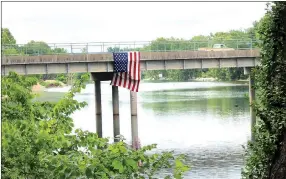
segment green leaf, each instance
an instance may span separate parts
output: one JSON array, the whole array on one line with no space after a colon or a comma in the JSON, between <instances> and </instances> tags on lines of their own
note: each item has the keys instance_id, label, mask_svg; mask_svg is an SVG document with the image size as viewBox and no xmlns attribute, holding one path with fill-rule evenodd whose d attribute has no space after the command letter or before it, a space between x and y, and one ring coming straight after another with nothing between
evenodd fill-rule
<instances>
[{"instance_id":1,"label":"green leaf","mask_svg":"<svg viewBox=\"0 0 286 179\"><path fill-rule=\"evenodd\" d=\"M125 170L124 169L122 162L118 160L114 160L112 163L112 165L115 169L119 170L120 174L121 173Z\"/></svg>"},{"instance_id":2,"label":"green leaf","mask_svg":"<svg viewBox=\"0 0 286 179\"><path fill-rule=\"evenodd\" d=\"M127 159L125 160L127 165L131 166L132 168L136 170L137 168L138 170L138 166L136 161L132 159Z\"/></svg>"},{"instance_id":3,"label":"green leaf","mask_svg":"<svg viewBox=\"0 0 286 179\"><path fill-rule=\"evenodd\" d=\"M85 172L85 173L88 178L92 178L93 176L93 172L90 167L88 167Z\"/></svg>"}]
</instances>

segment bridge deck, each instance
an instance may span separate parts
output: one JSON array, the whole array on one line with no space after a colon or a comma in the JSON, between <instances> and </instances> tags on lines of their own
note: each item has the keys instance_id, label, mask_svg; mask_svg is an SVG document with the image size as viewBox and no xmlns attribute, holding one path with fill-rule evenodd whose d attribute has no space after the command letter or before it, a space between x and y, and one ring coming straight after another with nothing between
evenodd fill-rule
<instances>
[{"instance_id":1,"label":"bridge deck","mask_svg":"<svg viewBox=\"0 0 286 179\"><path fill-rule=\"evenodd\" d=\"M141 70L151 70L174 69L183 69L206 68L236 67L249 67L259 65L260 59L259 61L260 53L256 48L255 50L243 50L221 51L189 51L155 52L141 52ZM63 73L93 72L113 72L113 60L112 53L101 53L99 54L67 54L51 55L29 56L2 56L2 75L6 75L10 71L15 71L21 74L40 74Z\"/></svg>"}]
</instances>

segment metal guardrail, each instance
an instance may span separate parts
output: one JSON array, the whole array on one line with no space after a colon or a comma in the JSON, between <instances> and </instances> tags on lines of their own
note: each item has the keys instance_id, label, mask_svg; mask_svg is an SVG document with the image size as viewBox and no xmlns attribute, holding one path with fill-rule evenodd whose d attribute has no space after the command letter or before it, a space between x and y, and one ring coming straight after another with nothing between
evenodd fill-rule
<instances>
[{"instance_id":1,"label":"metal guardrail","mask_svg":"<svg viewBox=\"0 0 286 179\"><path fill-rule=\"evenodd\" d=\"M85 53L92 54L109 52L130 51L141 51L156 52L179 51L195 51L201 48L211 48L215 44L224 44L228 48L232 48L238 50L244 50L254 49L259 42L254 40L243 40L235 39L233 40L220 40L198 41L187 41L183 40L171 41L154 41L114 42L100 42L78 43L49 43L39 42L24 44L18 44L14 45L8 44L3 44L1 54L7 56L17 56L21 55L28 56L42 55L61 54L81 54Z\"/></svg>"}]
</instances>

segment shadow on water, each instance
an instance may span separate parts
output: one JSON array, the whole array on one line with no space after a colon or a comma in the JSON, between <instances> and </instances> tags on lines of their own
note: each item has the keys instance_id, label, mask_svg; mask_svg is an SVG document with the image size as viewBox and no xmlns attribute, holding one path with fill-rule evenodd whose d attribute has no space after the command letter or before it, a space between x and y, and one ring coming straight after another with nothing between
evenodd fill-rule
<instances>
[{"instance_id":1,"label":"shadow on water","mask_svg":"<svg viewBox=\"0 0 286 179\"><path fill-rule=\"evenodd\" d=\"M179 112L183 113L186 112L204 112L208 113L217 114L221 116L228 115L235 115L240 112L249 110L249 104L247 99L244 95L248 87L241 86L236 87L220 87L205 89L206 88L199 89L177 90L173 90L167 91L167 90L148 93L143 94L145 102L142 106L147 109L151 109L159 113L167 113L171 114Z\"/></svg>"}]
</instances>

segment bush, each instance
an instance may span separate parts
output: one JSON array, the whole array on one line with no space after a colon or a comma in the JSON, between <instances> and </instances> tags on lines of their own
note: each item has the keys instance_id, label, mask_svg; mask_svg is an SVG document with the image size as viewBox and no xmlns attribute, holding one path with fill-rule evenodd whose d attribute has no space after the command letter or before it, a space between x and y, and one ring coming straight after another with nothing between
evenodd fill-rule
<instances>
[{"instance_id":1,"label":"bush","mask_svg":"<svg viewBox=\"0 0 286 179\"><path fill-rule=\"evenodd\" d=\"M49 80L47 81L42 81L38 82L41 83L39 84L47 88L56 87L62 87L63 85L64 84L58 81L53 80Z\"/></svg>"},{"instance_id":2,"label":"bush","mask_svg":"<svg viewBox=\"0 0 286 179\"><path fill-rule=\"evenodd\" d=\"M72 135L72 130L74 126L72 118L70 116L74 111L78 110L87 105L85 102L79 102L73 99L74 95L85 87L84 82L89 79L86 75L82 75L80 79L76 81L69 92L58 103L40 102L31 102L34 96L31 92L31 87L37 83L37 79L17 75L16 73L10 73L8 76L2 77L2 96L8 96L2 100L2 147L1 158L2 156L1 175L3 178L32 179L52 179L67 178L71 179L80 178L99 178L103 179L116 178L142 178L147 177L151 178L164 168L170 168L174 172L165 178L182 178L182 174L190 168L184 164L184 156L182 155L175 157L172 152L167 152L151 154L145 152L155 149L156 145L151 145L145 146L136 151L126 146L123 141L109 145L107 138L98 138L96 133L89 132L78 129ZM138 166L139 160L142 165Z\"/></svg>"},{"instance_id":3,"label":"bush","mask_svg":"<svg viewBox=\"0 0 286 179\"><path fill-rule=\"evenodd\" d=\"M261 66L257 69L255 71L257 94L257 100L255 105L256 113L259 118L255 127L254 137L255 141L249 143L246 152L246 165L242 172L243 178L250 179L276 178L275 179L285 178L286 174L285 165L286 165L285 156L285 150L281 149L284 141L284 149L286 142L283 138L286 133L286 50L286 37L285 33L286 29L286 2L274 2L274 4L264 17L259 27L259 33L262 47L261 52L262 57Z\"/></svg>"}]
</instances>

